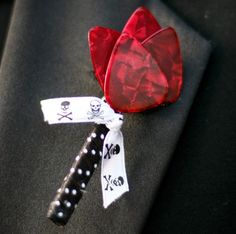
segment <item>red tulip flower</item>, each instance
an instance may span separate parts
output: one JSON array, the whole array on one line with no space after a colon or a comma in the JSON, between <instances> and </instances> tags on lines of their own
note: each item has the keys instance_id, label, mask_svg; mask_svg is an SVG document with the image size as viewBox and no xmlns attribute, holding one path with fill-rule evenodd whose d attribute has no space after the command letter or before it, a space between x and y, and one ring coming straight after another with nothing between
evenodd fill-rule
<instances>
[{"instance_id":1,"label":"red tulip flower","mask_svg":"<svg viewBox=\"0 0 236 234\"><path fill-rule=\"evenodd\" d=\"M151 13L145 7L140 7L132 14L121 33L111 29L100 27L93 27L89 32L89 44L95 75L100 85L104 92L105 97L107 101L114 110L122 112L139 112L156 107L162 104L175 102L178 99L182 85L182 61L179 43L177 35L174 29L170 27L162 29Z\"/></svg>"}]
</instances>

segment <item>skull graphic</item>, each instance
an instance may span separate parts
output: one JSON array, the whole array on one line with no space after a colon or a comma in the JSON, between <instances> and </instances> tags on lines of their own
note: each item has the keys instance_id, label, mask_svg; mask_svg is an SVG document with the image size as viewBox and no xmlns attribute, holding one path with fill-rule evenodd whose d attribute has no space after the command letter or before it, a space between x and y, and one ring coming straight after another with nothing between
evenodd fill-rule
<instances>
[{"instance_id":1,"label":"skull graphic","mask_svg":"<svg viewBox=\"0 0 236 234\"><path fill-rule=\"evenodd\" d=\"M64 121L67 120L72 120L72 112L70 110L70 102L68 101L65 101L61 102L61 108L62 112L61 113L57 113L57 114L59 117L58 119L59 121L64 120Z\"/></svg>"},{"instance_id":2,"label":"skull graphic","mask_svg":"<svg viewBox=\"0 0 236 234\"><path fill-rule=\"evenodd\" d=\"M94 115L98 115L100 111L101 107L101 103L97 100L92 100L90 103L90 107L92 112Z\"/></svg>"},{"instance_id":3,"label":"skull graphic","mask_svg":"<svg viewBox=\"0 0 236 234\"><path fill-rule=\"evenodd\" d=\"M63 112L67 112L69 108L70 104L70 102L68 101L63 101L61 104L61 109Z\"/></svg>"},{"instance_id":4,"label":"skull graphic","mask_svg":"<svg viewBox=\"0 0 236 234\"><path fill-rule=\"evenodd\" d=\"M114 179L113 182L114 185L117 186L122 186L124 184L124 180L123 177L119 176L119 177Z\"/></svg>"},{"instance_id":5,"label":"skull graphic","mask_svg":"<svg viewBox=\"0 0 236 234\"><path fill-rule=\"evenodd\" d=\"M120 146L117 144L111 149L111 154L114 155L115 155L119 154L120 150Z\"/></svg>"}]
</instances>

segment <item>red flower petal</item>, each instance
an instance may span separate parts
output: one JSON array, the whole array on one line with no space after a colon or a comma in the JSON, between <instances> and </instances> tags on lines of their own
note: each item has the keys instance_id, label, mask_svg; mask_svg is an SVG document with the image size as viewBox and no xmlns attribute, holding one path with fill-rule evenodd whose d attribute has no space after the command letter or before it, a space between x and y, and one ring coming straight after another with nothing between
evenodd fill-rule
<instances>
[{"instance_id":1,"label":"red flower petal","mask_svg":"<svg viewBox=\"0 0 236 234\"><path fill-rule=\"evenodd\" d=\"M114 30L106 28L100 27L95 27L91 29L90 30L88 36L90 50L92 62L93 64L95 75L99 83L102 88L103 89L107 65L109 61L112 50L117 40L120 35L120 33Z\"/></svg>"},{"instance_id":2,"label":"red flower petal","mask_svg":"<svg viewBox=\"0 0 236 234\"><path fill-rule=\"evenodd\" d=\"M168 95L166 97L165 102L175 102L177 99L179 97L182 85L182 60L179 43L177 35L173 28L170 27L157 32L145 40L142 44L152 55L157 62L160 68L165 75L167 79L169 87L168 91Z\"/></svg>"},{"instance_id":3,"label":"red flower petal","mask_svg":"<svg viewBox=\"0 0 236 234\"><path fill-rule=\"evenodd\" d=\"M133 13L127 22L122 32L128 33L129 34L140 42L141 42L151 35L162 28L160 26L154 17L150 12L150 11L143 7L140 7Z\"/></svg>"},{"instance_id":4,"label":"red flower petal","mask_svg":"<svg viewBox=\"0 0 236 234\"><path fill-rule=\"evenodd\" d=\"M168 90L168 84L165 76L154 59L136 39L127 34L123 33L119 38L113 50L107 69L105 80L105 96L107 101L115 110L123 112L140 112L160 105L164 100Z\"/></svg>"}]
</instances>

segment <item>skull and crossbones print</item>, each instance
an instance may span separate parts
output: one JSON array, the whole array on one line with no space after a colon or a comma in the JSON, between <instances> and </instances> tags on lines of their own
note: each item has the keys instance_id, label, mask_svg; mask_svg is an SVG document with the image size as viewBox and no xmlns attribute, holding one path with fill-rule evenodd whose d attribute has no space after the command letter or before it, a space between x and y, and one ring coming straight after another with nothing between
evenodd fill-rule
<instances>
[{"instance_id":1,"label":"skull and crossbones print","mask_svg":"<svg viewBox=\"0 0 236 234\"><path fill-rule=\"evenodd\" d=\"M57 119L60 121L64 119L71 120L72 120L72 112L70 110L70 102L68 101L64 101L60 103L62 104L61 105L60 107L62 112L61 113L57 113L58 116L61 116Z\"/></svg>"},{"instance_id":2,"label":"skull and crossbones print","mask_svg":"<svg viewBox=\"0 0 236 234\"><path fill-rule=\"evenodd\" d=\"M97 118L104 119L101 115L105 112L101 110L101 103L97 100L92 100L90 103L90 111L87 112L88 116L89 116L88 119L92 119Z\"/></svg>"},{"instance_id":3,"label":"skull and crossbones print","mask_svg":"<svg viewBox=\"0 0 236 234\"><path fill-rule=\"evenodd\" d=\"M124 180L122 176L120 176L116 178L112 179L112 176L110 175L106 176L105 174L103 177L105 180L107 184L105 188L106 191L113 191L115 187L118 187L123 185L124 184Z\"/></svg>"},{"instance_id":4,"label":"skull and crossbones print","mask_svg":"<svg viewBox=\"0 0 236 234\"><path fill-rule=\"evenodd\" d=\"M110 144L105 144L106 152L104 155L104 159L109 159L112 157L110 156L117 155L120 153L120 147L117 143L116 145L112 144L108 145Z\"/></svg>"}]
</instances>

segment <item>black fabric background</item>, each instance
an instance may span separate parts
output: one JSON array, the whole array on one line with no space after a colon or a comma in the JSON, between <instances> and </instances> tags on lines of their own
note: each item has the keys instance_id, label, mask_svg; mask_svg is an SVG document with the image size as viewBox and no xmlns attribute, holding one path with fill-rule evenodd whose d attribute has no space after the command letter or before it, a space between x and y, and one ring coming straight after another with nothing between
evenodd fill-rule
<instances>
[{"instance_id":1,"label":"black fabric background","mask_svg":"<svg viewBox=\"0 0 236 234\"><path fill-rule=\"evenodd\" d=\"M204 36L212 41L214 48L210 61L188 119L174 155L160 189L156 196L156 200L148 218L146 224L143 228L143 233L235 233L235 199L236 193L235 189L236 175L235 171L236 165L235 134L235 71L235 43L234 45L235 33L234 27L235 21L235 4L233 0L219 1L213 1L209 0L192 2L187 0L181 1L170 0L165 2L191 25L196 29ZM1 21L7 25L6 17L10 7L10 2L5 1L0 4ZM1 29L1 40L2 46L5 31L3 27Z\"/></svg>"},{"instance_id":2,"label":"black fabric background","mask_svg":"<svg viewBox=\"0 0 236 234\"><path fill-rule=\"evenodd\" d=\"M235 26L236 20L236 2L232 0L218 1L206 0L202 1L174 0L166 0L166 4L179 14L179 15L201 34L212 41L213 49L209 63L199 89L198 93L192 106L188 119L167 173L158 194L151 213L144 229L144 233L152 232L155 233L236 233L236 227L236 128L236 74L235 70L236 66L236 46L235 42L236 34Z\"/></svg>"}]
</instances>

